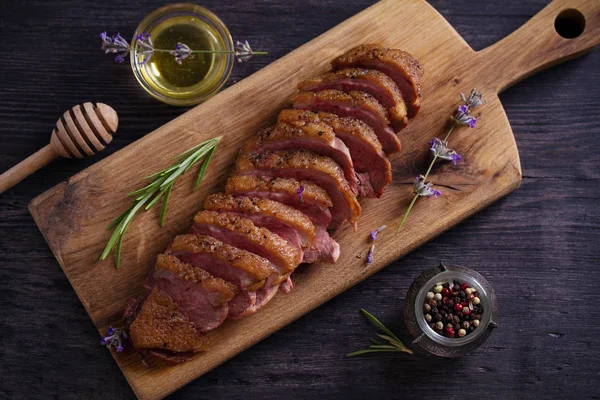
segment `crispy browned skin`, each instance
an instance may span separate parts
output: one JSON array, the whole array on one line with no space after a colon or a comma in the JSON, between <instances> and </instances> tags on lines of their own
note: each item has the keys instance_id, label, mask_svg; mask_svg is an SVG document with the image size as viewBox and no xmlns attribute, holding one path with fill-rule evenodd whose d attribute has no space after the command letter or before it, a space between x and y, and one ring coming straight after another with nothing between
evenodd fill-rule
<instances>
[{"instance_id":1,"label":"crispy browned skin","mask_svg":"<svg viewBox=\"0 0 600 400\"><path fill-rule=\"evenodd\" d=\"M313 91L325 89L335 89L347 92L354 90L367 92L379 100L381 104L387 108L392 124L397 131L405 127L407 123L407 108L401 93L396 84L390 77L380 71L360 68L350 68L337 71L328 72L319 76L307 79L297 85L298 89L302 91Z\"/></svg>"},{"instance_id":2,"label":"crispy browned skin","mask_svg":"<svg viewBox=\"0 0 600 400\"><path fill-rule=\"evenodd\" d=\"M361 207L349 185L340 166L330 158L318 155L313 152L305 150L295 151L278 151L261 154L240 154L236 162L236 171L246 173L256 170L263 171L280 171L286 169L293 171L306 171L307 178L315 172L322 176L327 177L327 181L331 183L330 190L326 189L334 204L332 214L338 223L347 220L352 223L356 222L361 212ZM312 181L320 186L324 184Z\"/></svg>"},{"instance_id":3,"label":"crispy browned skin","mask_svg":"<svg viewBox=\"0 0 600 400\"><path fill-rule=\"evenodd\" d=\"M287 194L291 196L298 196L298 190L303 187L303 194L304 200L312 204L318 205L325 209L333 206L331 198L323 188L308 181L300 181L289 178L281 178L263 177L251 175L244 175L234 174L228 179L226 187L226 194L242 193L252 191L279 192Z\"/></svg>"},{"instance_id":4,"label":"crispy browned skin","mask_svg":"<svg viewBox=\"0 0 600 400\"><path fill-rule=\"evenodd\" d=\"M371 68L379 70L391 76L397 84L408 107L408 117L411 118L418 112L420 105L421 84L423 73L423 67L413 56L406 52L401 50L382 47L376 44L363 44L351 49L333 60L332 65L334 69L341 69L358 67ZM403 78L405 82L403 82L391 75L391 71Z\"/></svg>"},{"instance_id":5,"label":"crispy browned skin","mask_svg":"<svg viewBox=\"0 0 600 400\"><path fill-rule=\"evenodd\" d=\"M267 128L261 131L256 135L247 140L242 147L241 152L246 153L254 152L261 153L268 151L283 150L297 150L301 149L314 151L315 153L331 158L341 166L345 177L354 193L357 193L358 180L354 170L353 164L350 153L344 142L337 138L332 128L324 124L307 125L300 127L287 124L276 124L275 126Z\"/></svg>"},{"instance_id":6,"label":"crispy browned skin","mask_svg":"<svg viewBox=\"0 0 600 400\"><path fill-rule=\"evenodd\" d=\"M275 219L299 232L309 240L309 244L313 243L315 239L315 227L311 220L300 211L294 208L273 200L250 197L236 197L222 193L208 196L204 204L204 208L210 211L231 212L235 212L247 214L255 214L264 215Z\"/></svg>"},{"instance_id":7,"label":"crispy browned skin","mask_svg":"<svg viewBox=\"0 0 600 400\"><path fill-rule=\"evenodd\" d=\"M316 124L326 124L332 127L338 137L348 145L352 156L355 170L360 173L369 173L374 192L371 196L381 196L385 188L391 180L391 165L383 152L382 147L371 127L362 121L348 117L338 117L337 115L323 112L316 113L304 110L285 109L281 111L277 123L285 123L297 126Z\"/></svg>"},{"instance_id":8,"label":"crispy browned skin","mask_svg":"<svg viewBox=\"0 0 600 400\"><path fill-rule=\"evenodd\" d=\"M175 252L188 252L198 254L202 253L231 265L236 268L245 272L254 278L254 283L246 289L253 290L263 285L265 280L275 271L272 264L266 259L255 254L224 243L210 236L190 234L176 236L169 248Z\"/></svg>"},{"instance_id":9,"label":"crispy browned skin","mask_svg":"<svg viewBox=\"0 0 600 400\"><path fill-rule=\"evenodd\" d=\"M314 112L306 110L290 109L283 109L279 115L278 122L292 124L298 126L302 126L314 124L326 125L332 128L335 132L336 129L351 132L374 149L376 153L383 154L382 146L372 128L367 124L360 120L349 117L339 117L334 114L323 112Z\"/></svg>"},{"instance_id":10,"label":"crispy browned skin","mask_svg":"<svg viewBox=\"0 0 600 400\"><path fill-rule=\"evenodd\" d=\"M208 291L217 296L215 298L221 303L225 303L231 300L238 291L237 287L231 283L219 278L213 276L209 273L202 269L183 262L173 255L158 254L155 270L163 270L168 271L183 280L196 283ZM211 238L206 237L205 241L209 242ZM200 238L196 237L196 241L200 241ZM188 236L197 236L195 235L185 235Z\"/></svg>"},{"instance_id":11,"label":"crispy browned skin","mask_svg":"<svg viewBox=\"0 0 600 400\"><path fill-rule=\"evenodd\" d=\"M154 348L171 351L176 353L185 352L198 352L206 349L208 342L205 336L201 335L192 322L185 318L174 301L165 293L154 287L141 308L139 313L129 328L130 337L134 346L139 349L150 349Z\"/></svg>"},{"instance_id":12,"label":"crispy browned skin","mask_svg":"<svg viewBox=\"0 0 600 400\"><path fill-rule=\"evenodd\" d=\"M347 104L348 106L357 105L372 112L376 116L386 125L390 125L389 115L386 109L372 96L366 93L358 91L354 91L347 93L333 89L327 89L316 92L310 92L304 91L298 92L292 96L291 102L294 103L298 102L303 103L307 103L311 101L310 99L317 99L321 101L330 101L339 104Z\"/></svg>"},{"instance_id":13,"label":"crispy browned skin","mask_svg":"<svg viewBox=\"0 0 600 400\"><path fill-rule=\"evenodd\" d=\"M262 130L244 142L244 144L241 149L242 152L252 152L259 149L269 142L290 140L298 138L306 138L330 143L334 141L335 137L333 130L329 127L325 127L321 130L316 129L306 130L295 129L292 127L284 125L275 125Z\"/></svg>"},{"instance_id":14,"label":"crispy browned skin","mask_svg":"<svg viewBox=\"0 0 600 400\"><path fill-rule=\"evenodd\" d=\"M348 93L333 89L328 89L315 92L309 92L305 91L299 92L292 96L291 101L295 109L305 109L318 112L327 112L334 113L341 117L350 117L362 120L370 126L375 132L386 154L392 154L400 151L401 147L400 141L391 125L388 115L388 111L372 96L366 93L357 91L352 91Z\"/></svg>"},{"instance_id":15,"label":"crispy browned skin","mask_svg":"<svg viewBox=\"0 0 600 400\"><path fill-rule=\"evenodd\" d=\"M270 254L272 258L277 260L276 265L288 271L294 270L301 262L302 256L296 248L291 245L284 239L264 228L260 228L254 225L251 220L233 214L210 211L201 211L194 216L194 223L218 227L218 228L229 231L244 238L258 247L262 247Z\"/></svg>"}]
</instances>

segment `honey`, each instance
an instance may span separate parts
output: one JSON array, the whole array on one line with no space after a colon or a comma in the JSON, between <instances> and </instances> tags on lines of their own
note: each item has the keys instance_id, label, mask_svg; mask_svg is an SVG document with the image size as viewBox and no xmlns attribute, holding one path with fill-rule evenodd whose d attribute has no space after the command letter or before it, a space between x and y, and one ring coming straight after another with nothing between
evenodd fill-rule
<instances>
[{"instance_id":1,"label":"honey","mask_svg":"<svg viewBox=\"0 0 600 400\"><path fill-rule=\"evenodd\" d=\"M231 36L221 21L209 11L196 5L188 4L176 4L161 8L150 14L138 27L135 34L149 33L155 50L149 61L142 63L142 57L132 56L132 69L142 87L155 97L169 104L182 105L196 104L215 94L225 83L231 71L233 61ZM192 53L179 64L169 51L175 49L177 43L183 43L191 49ZM193 51L214 51L215 53L198 53Z\"/></svg>"}]
</instances>

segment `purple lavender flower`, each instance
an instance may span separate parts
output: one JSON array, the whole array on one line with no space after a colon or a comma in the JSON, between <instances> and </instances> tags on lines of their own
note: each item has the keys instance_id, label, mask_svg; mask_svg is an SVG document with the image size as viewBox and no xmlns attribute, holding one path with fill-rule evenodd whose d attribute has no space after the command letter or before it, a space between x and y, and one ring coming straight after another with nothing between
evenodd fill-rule
<instances>
[{"instance_id":1,"label":"purple lavender flower","mask_svg":"<svg viewBox=\"0 0 600 400\"><path fill-rule=\"evenodd\" d=\"M152 57L154 53L154 46L151 37L150 33L142 33L139 35L134 36L134 41L135 39L137 45L136 50L136 54L140 55L140 64L144 64L149 61Z\"/></svg>"},{"instance_id":2,"label":"purple lavender flower","mask_svg":"<svg viewBox=\"0 0 600 400\"><path fill-rule=\"evenodd\" d=\"M170 51L169 53L176 57L175 58L175 59L178 64L182 64L182 61L187 58L188 58L191 53L191 51L190 47L183 43L179 42L175 45L175 49Z\"/></svg>"},{"instance_id":3,"label":"purple lavender flower","mask_svg":"<svg viewBox=\"0 0 600 400\"><path fill-rule=\"evenodd\" d=\"M427 197L429 198L433 196L436 198L442 194L439 190L432 188L432 182L425 182L425 179L423 175L419 175L419 176L415 178L415 182L413 188L415 194L420 197Z\"/></svg>"},{"instance_id":4,"label":"purple lavender flower","mask_svg":"<svg viewBox=\"0 0 600 400\"><path fill-rule=\"evenodd\" d=\"M447 147L448 143L434 136L430 143L430 151L438 158L450 161L455 165L462 159L460 155L453 150L452 150Z\"/></svg>"},{"instance_id":5,"label":"purple lavender flower","mask_svg":"<svg viewBox=\"0 0 600 400\"><path fill-rule=\"evenodd\" d=\"M458 108L458 112L464 114L466 114L468 111L468 106L466 105L460 105Z\"/></svg>"},{"instance_id":6,"label":"purple lavender flower","mask_svg":"<svg viewBox=\"0 0 600 400\"><path fill-rule=\"evenodd\" d=\"M370 233L371 240L374 241L376 240L377 236L382 230L386 228L386 225L384 225L375 230L371 230Z\"/></svg>"},{"instance_id":7,"label":"purple lavender flower","mask_svg":"<svg viewBox=\"0 0 600 400\"><path fill-rule=\"evenodd\" d=\"M105 51L105 54L111 53L116 54L115 61L121 63L124 61L124 57L128 55L130 51L129 44L118 33L111 38L105 32L101 32L100 36L102 43L101 49Z\"/></svg>"},{"instance_id":8,"label":"purple lavender flower","mask_svg":"<svg viewBox=\"0 0 600 400\"><path fill-rule=\"evenodd\" d=\"M301 185L297 191L297 193L300 197L300 201L303 203L304 202L303 193L305 189L303 185Z\"/></svg>"},{"instance_id":9,"label":"purple lavender flower","mask_svg":"<svg viewBox=\"0 0 600 400\"><path fill-rule=\"evenodd\" d=\"M254 53L252 49L247 40L242 43L243 42L236 41L235 48L235 58L236 56L239 63L248 61L253 57Z\"/></svg>"},{"instance_id":10,"label":"purple lavender flower","mask_svg":"<svg viewBox=\"0 0 600 400\"><path fill-rule=\"evenodd\" d=\"M109 348L115 348L117 352L122 352L124 349L124 342L127 338L127 334L124 329L120 328L114 328L110 326L107 332L108 336L101 338L100 344Z\"/></svg>"},{"instance_id":11,"label":"purple lavender flower","mask_svg":"<svg viewBox=\"0 0 600 400\"><path fill-rule=\"evenodd\" d=\"M370 248L368 253L367 256L367 263L370 264L373 262L373 256L375 247L374 243Z\"/></svg>"},{"instance_id":12,"label":"purple lavender flower","mask_svg":"<svg viewBox=\"0 0 600 400\"><path fill-rule=\"evenodd\" d=\"M471 128L475 128L475 123L476 125L477 119L475 117L469 116L469 119L467 121L467 125Z\"/></svg>"}]
</instances>

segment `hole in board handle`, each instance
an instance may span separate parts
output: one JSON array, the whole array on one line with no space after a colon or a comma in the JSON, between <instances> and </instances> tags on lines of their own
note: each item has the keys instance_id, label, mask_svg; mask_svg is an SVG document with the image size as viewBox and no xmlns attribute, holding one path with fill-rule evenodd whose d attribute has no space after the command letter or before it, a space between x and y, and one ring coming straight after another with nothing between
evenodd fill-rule
<instances>
[{"instance_id":1,"label":"hole in board handle","mask_svg":"<svg viewBox=\"0 0 600 400\"><path fill-rule=\"evenodd\" d=\"M584 32L586 23L585 18L581 12L575 9L568 9L561 12L557 17L555 21L555 29L558 34L562 37L567 39L571 39L576 38Z\"/></svg>"}]
</instances>

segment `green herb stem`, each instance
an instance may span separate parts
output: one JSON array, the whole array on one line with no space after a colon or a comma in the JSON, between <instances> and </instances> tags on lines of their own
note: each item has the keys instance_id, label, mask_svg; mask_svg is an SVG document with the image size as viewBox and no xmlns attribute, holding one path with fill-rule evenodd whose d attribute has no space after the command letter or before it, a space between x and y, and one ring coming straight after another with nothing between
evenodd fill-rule
<instances>
[{"instance_id":1,"label":"green herb stem","mask_svg":"<svg viewBox=\"0 0 600 400\"><path fill-rule=\"evenodd\" d=\"M209 50L190 50L190 53L215 54L235 54L238 52L236 51L231 51ZM153 49L154 52L169 52L173 51L173 49ZM266 52L253 51L251 55L267 55L270 53Z\"/></svg>"},{"instance_id":2,"label":"green herb stem","mask_svg":"<svg viewBox=\"0 0 600 400\"><path fill-rule=\"evenodd\" d=\"M347 354L346 357L351 357L374 352L405 352L413 355L413 351L406 347L398 337L371 314L364 309L360 309L361 313L365 316L372 325L385 334L377 334L377 336L387 341L390 344L384 344L374 339L370 339L374 344L367 349L360 350Z\"/></svg>"},{"instance_id":3,"label":"green herb stem","mask_svg":"<svg viewBox=\"0 0 600 400\"><path fill-rule=\"evenodd\" d=\"M163 228L166 214L168 201L174 184L177 179L200 161L203 160L199 170L198 176L195 181L194 190L198 189L206 172L211 159L222 137L220 136L204 142L175 157L174 160L180 160L173 165L163 170L148 176L144 179L152 179L151 183L126 195L130 197L135 197L133 205L122 214L110 223L107 230L115 228L99 259L105 260L110 253L115 248L115 265L118 270L120 264L122 244L126 229L133 220L137 212L143 208L145 212L162 200L162 204L159 219L159 225Z\"/></svg>"}]
</instances>

